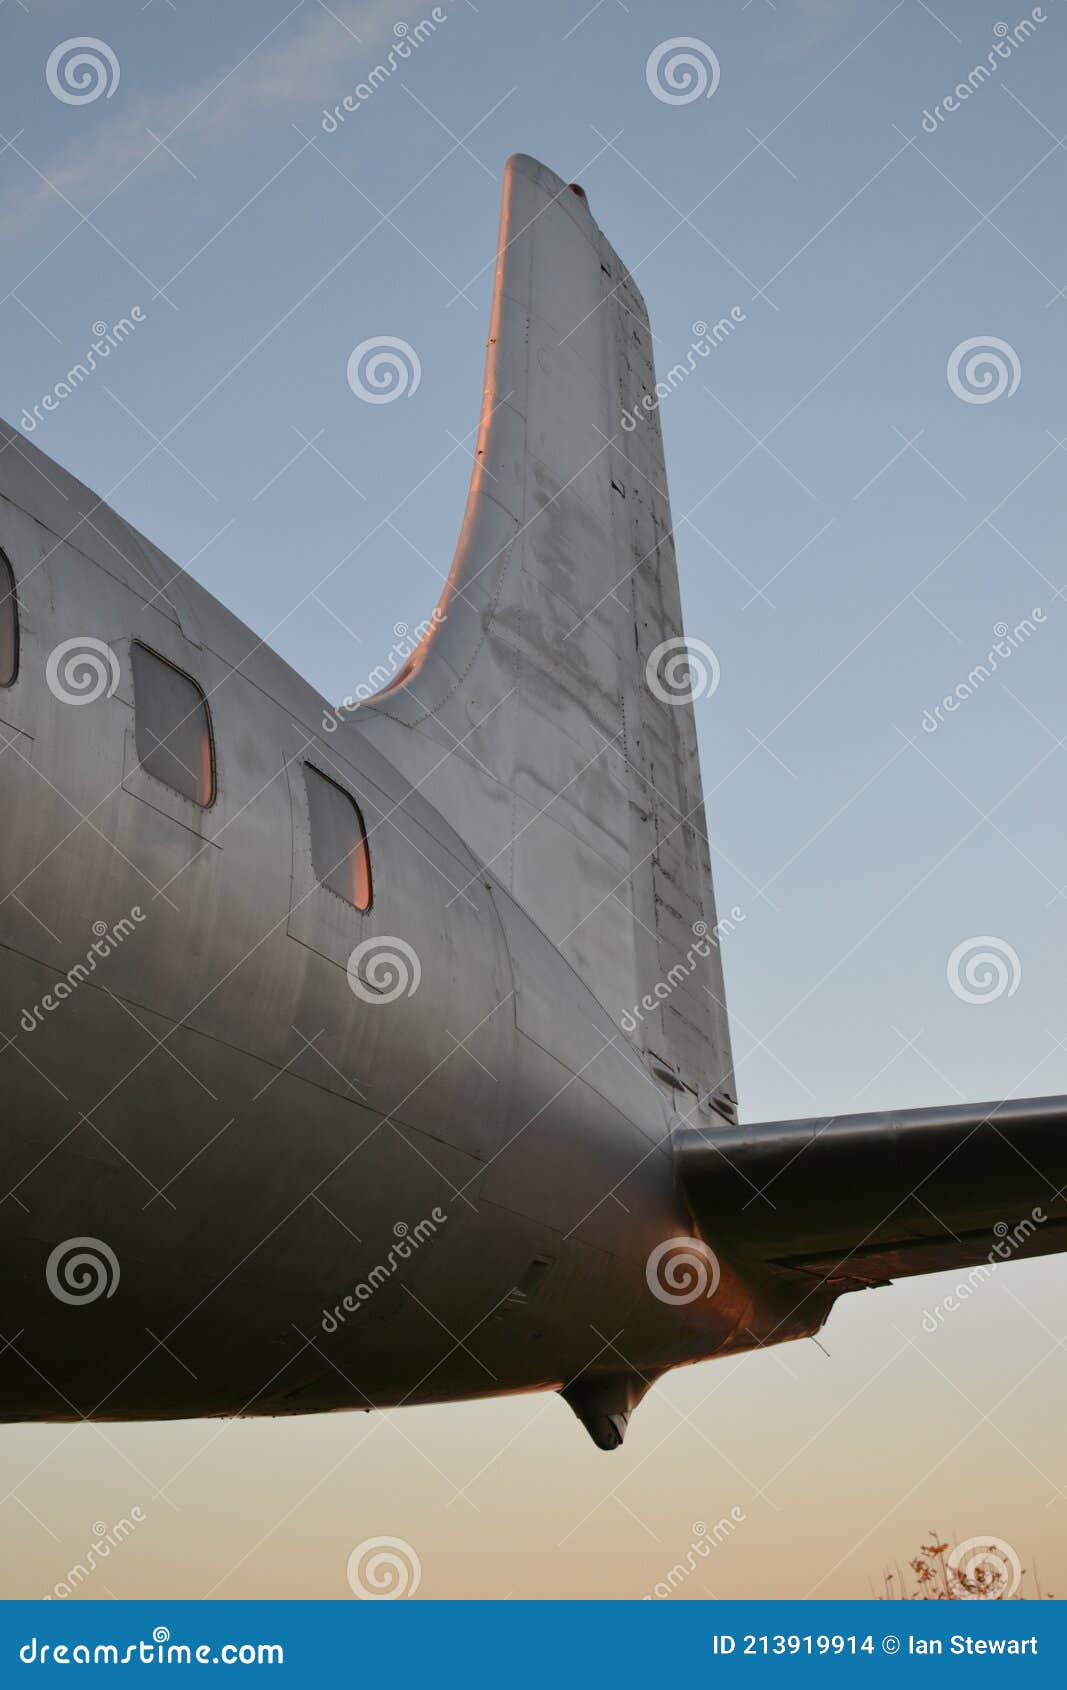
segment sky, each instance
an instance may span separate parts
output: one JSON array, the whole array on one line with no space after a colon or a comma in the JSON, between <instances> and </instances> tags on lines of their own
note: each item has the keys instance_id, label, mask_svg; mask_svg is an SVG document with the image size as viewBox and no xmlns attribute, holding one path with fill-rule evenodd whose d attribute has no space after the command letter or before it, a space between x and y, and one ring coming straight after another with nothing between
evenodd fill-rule
<instances>
[{"instance_id":1,"label":"sky","mask_svg":"<svg viewBox=\"0 0 1067 1690\"><path fill-rule=\"evenodd\" d=\"M453 0L434 29L342 124L322 121L432 8L341 0L99 0L9 0L0 13L0 411L175 558L330 698L345 697L435 605L459 529L478 414L504 158L524 150L576 182L648 301L661 371L686 357L698 321L743 320L661 405L687 632L715 649L722 680L696 707L718 905L745 912L724 947L742 1120L1067 1092L1063 973L1067 912L1063 518L1067 277L1062 108L1067 22L1063 1L722 0L722 4ZM649 1394L617 1455L596 1453L563 1404L550 1397L289 1421L0 1428L3 1595L45 1595L85 1553L98 1525L144 1515L83 1594L348 1597L347 1556L361 1540L389 1534L416 1548L424 1597L642 1596L721 1518L732 1525L675 1596L865 1596L936 1533L1004 1538L1050 1590L1067 1591L1062 1262L1007 1266L949 1313L941 1306L960 1276L938 1276L843 1299L818 1343L678 1371ZM382 335L414 348L421 376L395 404L362 404L346 378L352 349ZM649 66L662 42L695 40L706 90L670 101ZM103 366L52 410L41 405L100 330L126 317L136 326ZM99 91L66 82L53 51L79 33L98 41ZM993 955L985 974L960 974L975 949Z\"/></svg>"}]
</instances>

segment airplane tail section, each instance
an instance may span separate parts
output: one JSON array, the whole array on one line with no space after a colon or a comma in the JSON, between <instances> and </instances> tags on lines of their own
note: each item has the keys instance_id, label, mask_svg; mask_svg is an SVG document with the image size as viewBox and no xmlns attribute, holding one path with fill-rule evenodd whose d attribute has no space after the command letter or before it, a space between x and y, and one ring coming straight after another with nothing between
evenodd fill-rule
<instances>
[{"instance_id":1,"label":"airplane tail section","mask_svg":"<svg viewBox=\"0 0 1067 1690\"><path fill-rule=\"evenodd\" d=\"M556 945L661 1076L729 1122L737 1117L692 699L717 679L714 656L700 641L686 653L648 317L638 289L593 220L584 193L530 158L516 156L507 167L485 387L476 460L460 542L432 628L396 682L359 709L360 726L422 790Z\"/></svg>"}]
</instances>

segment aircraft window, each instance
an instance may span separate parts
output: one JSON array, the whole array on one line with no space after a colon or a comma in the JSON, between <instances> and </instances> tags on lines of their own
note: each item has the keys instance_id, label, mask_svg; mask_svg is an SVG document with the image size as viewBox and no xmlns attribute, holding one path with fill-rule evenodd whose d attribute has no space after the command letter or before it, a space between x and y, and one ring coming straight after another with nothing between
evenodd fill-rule
<instances>
[{"instance_id":1,"label":"aircraft window","mask_svg":"<svg viewBox=\"0 0 1067 1690\"><path fill-rule=\"evenodd\" d=\"M207 700L196 682L168 662L135 641L131 647L135 699L136 743L138 761L151 775L205 809L215 798L214 757Z\"/></svg>"},{"instance_id":2,"label":"aircraft window","mask_svg":"<svg viewBox=\"0 0 1067 1690\"><path fill-rule=\"evenodd\" d=\"M18 670L18 612L14 576L6 556L0 551L0 687L8 687L14 683Z\"/></svg>"},{"instance_id":3,"label":"aircraft window","mask_svg":"<svg viewBox=\"0 0 1067 1690\"><path fill-rule=\"evenodd\" d=\"M309 764L304 765L309 811L313 869L318 881L360 911L370 909L372 897L369 851L363 819L355 802L345 790Z\"/></svg>"}]
</instances>

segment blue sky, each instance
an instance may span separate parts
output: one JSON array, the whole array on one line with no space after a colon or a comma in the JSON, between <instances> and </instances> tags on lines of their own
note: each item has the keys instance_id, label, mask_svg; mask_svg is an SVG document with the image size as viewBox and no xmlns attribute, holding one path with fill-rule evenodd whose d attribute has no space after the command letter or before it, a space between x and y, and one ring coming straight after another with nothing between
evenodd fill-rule
<instances>
[{"instance_id":1,"label":"blue sky","mask_svg":"<svg viewBox=\"0 0 1067 1690\"><path fill-rule=\"evenodd\" d=\"M177 0L79 5L13 0L3 10L5 92L0 144L0 410L15 424L89 347L93 325L143 310L145 321L109 362L33 431L35 442L109 499L332 698L351 693L394 642L394 626L430 615L459 527L478 412L503 159L527 150L586 188L594 215L635 274L650 308L661 370L686 356L696 322L743 310L744 322L661 407L688 630L716 650L723 680L696 708L719 902L746 912L725 950L742 1113L749 1118L1067 1090L1062 958L1067 940L1063 553L1067 248L1061 120L1067 25L1062 0L1045 0L1040 24L943 122L930 114L1030 9L987 0L726 0L721 4L453 2L439 26L334 134L320 121L430 6ZM386 406L361 404L345 380L352 348L382 334L410 342L422 368L417 392ZM48 91L47 56L75 30L106 40L121 70L111 96L69 105ZM673 106L650 92L645 61L668 36L703 40L721 67L714 95ZM950 991L945 968L956 946L983 935L1014 952L1015 989L976 1005ZM990 336L1003 343L1011 393L969 404L947 378L956 348ZM1012 628L1041 609L1036 631L931 734L922 717L986 658L1001 622ZM1047 1309L1063 1270L1042 1263L1018 1268L1012 1284ZM978 1367L981 1345L1013 1345L1019 1317L1007 1305L959 1364ZM854 1341L877 1355L881 1315L866 1309ZM930 1297L904 1287L894 1311ZM1035 1490L1027 1520L1046 1520Z\"/></svg>"}]
</instances>

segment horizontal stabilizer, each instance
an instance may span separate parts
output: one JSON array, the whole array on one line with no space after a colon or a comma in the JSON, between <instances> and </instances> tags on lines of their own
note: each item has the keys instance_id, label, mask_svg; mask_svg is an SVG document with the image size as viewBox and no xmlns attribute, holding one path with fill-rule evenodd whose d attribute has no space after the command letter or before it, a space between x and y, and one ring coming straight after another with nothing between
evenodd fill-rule
<instances>
[{"instance_id":1,"label":"horizontal stabilizer","mask_svg":"<svg viewBox=\"0 0 1067 1690\"><path fill-rule=\"evenodd\" d=\"M703 1232L742 1259L811 1274L843 1291L911 1275L1067 1249L1067 1098L1055 1097L757 1124L722 1133L699 1127L679 1127L673 1140L681 1186Z\"/></svg>"}]
</instances>

